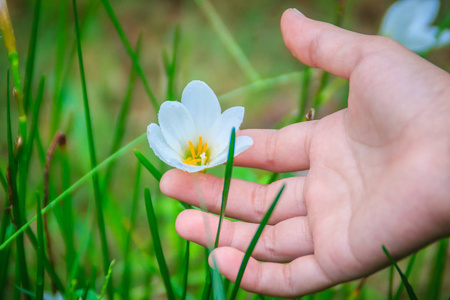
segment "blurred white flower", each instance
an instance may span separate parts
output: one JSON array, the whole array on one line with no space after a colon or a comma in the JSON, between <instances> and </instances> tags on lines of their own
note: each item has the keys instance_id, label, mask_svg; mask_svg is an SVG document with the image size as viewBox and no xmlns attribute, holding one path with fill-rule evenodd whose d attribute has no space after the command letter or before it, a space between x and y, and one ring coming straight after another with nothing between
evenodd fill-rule
<instances>
[{"instance_id":1,"label":"blurred white flower","mask_svg":"<svg viewBox=\"0 0 450 300\"><path fill-rule=\"evenodd\" d=\"M387 11L383 19L379 34L393 38L414 52L421 53L450 43L450 30L446 29L438 35L439 28L431 25L436 17L439 10L439 0L401 0L394 3Z\"/></svg>"},{"instance_id":2,"label":"blurred white flower","mask_svg":"<svg viewBox=\"0 0 450 300\"><path fill-rule=\"evenodd\" d=\"M46 300L64 300L64 298L60 292L58 292L60 291L56 292L56 294L54 294L50 292L44 292L43 299Z\"/></svg>"},{"instance_id":3,"label":"blurred white flower","mask_svg":"<svg viewBox=\"0 0 450 300\"><path fill-rule=\"evenodd\" d=\"M192 81L185 88L182 95L181 102L175 101L167 101L162 104L158 115L159 125L152 123L147 128L147 139L156 156L169 165L188 172L195 172L210 168L226 162L227 158L230 136L233 126L238 130L243 120L244 112L244 107L232 107L222 113L219 102L215 94L207 84L201 81ZM247 136L238 136L235 142L235 155L239 154L248 148L253 144L253 140Z\"/></svg>"}]
</instances>

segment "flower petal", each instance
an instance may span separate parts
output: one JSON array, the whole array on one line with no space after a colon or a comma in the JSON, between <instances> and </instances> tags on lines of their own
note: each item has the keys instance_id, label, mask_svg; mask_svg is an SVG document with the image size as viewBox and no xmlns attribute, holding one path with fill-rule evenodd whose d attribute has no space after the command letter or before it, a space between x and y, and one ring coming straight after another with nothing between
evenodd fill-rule
<instances>
[{"instance_id":1,"label":"flower petal","mask_svg":"<svg viewBox=\"0 0 450 300\"><path fill-rule=\"evenodd\" d=\"M240 136L236 138L235 145L235 151L234 156L238 155L253 145L253 141L251 137L247 136ZM229 146L227 145L225 149L219 154L208 164L208 168L211 168L220 164L222 164L226 162L228 157L228 150Z\"/></svg>"},{"instance_id":2,"label":"flower petal","mask_svg":"<svg viewBox=\"0 0 450 300\"><path fill-rule=\"evenodd\" d=\"M186 107L179 102L175 101L166 101L161 106L158 115L159 122L163 136L167 143L178 155L182 156L186 147L188 146L188 142L197 138L195 126L191 115L186 108Z\"/></svg>"},{"instance_id":3,"label":"flower petal","mask_svg":"<svg viewBox=\"0 0 450 300\"><path fill-rule=\"evenodd\" d=\"M154 152L156 156L167 164L171 166L175 167L176 162L181 160L181 158L167 143L164 137L160 128L157 124L151 123L147 128L147 138L150 146Z\"/></svg>"},{"instance_id":4,"label":"flower petal","mask_svg":"<svg viewBox=\"0 0 450 300\"><path fill-rule=\"evenodd\" d=\"M221 114L219 118L215 121L210 130L208 135L206 136L207 140L211 146L211 155L212 159L226 148L228 147L231 133L233 127L238 130L243 120L245 111L244 107L231 107Z\"/></svg>"},{"instance_id":5,"label":"flower petal","mask_svg":"<svg viewBox=\"0 0 450 300\"><path fill-rule=\"evenodd\" d=\"M185 88L182 94L181 102L187 109L190 113L197 129L202 131L210 127L221 114L221 110L219 102L216 96L210 87L202 81L196 80L190 82Z\"/></svg>"}]
</instances>

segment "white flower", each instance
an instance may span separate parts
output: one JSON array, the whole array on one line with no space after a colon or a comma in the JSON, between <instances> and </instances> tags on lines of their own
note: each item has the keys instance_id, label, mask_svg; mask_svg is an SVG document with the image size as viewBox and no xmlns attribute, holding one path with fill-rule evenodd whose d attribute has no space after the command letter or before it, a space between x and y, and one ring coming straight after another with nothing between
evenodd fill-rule
<instances>
[{"instance_id":1,"label":"white flower","mask_svg":"<svg viewBox=\"0 0 450 300\"><path fill-rule=\"evenodd\" d=\"M159 125L152 123L147 128L147 136L150 146L158 157L168 165L190 172L195 172L223 164L227 159L230 136L233 126L238 130L243 120L244 112L244 107L232 107L222 113L219 102L215 94L207 84L201 81L192 81L185 88L182 95L181 103L177 101L166 101L161 105L158 115ZM253 140L247 136L238 136L235 143L235 155L239 154L248 148L253 144Z\"/></svg>"},{"instance_id":2,"label":"white flower","mask_svg":"<svg viewBox=\"0 0 450 300\"><path fill-rule=\"evenodd\" d=\"M438 37L439 28L431 25L436 17L439 10L439 0L400 0L392 5L388 10L384 16L380 30L380 34L393 38L414 52L421 53L450 43L450 30L444 30Z\"/></svg>"}]
</instances>

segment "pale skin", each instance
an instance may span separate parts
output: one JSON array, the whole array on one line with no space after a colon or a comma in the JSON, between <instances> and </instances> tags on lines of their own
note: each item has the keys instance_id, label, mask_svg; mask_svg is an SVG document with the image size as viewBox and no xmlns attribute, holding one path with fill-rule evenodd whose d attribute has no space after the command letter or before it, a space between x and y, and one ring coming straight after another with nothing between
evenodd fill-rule
<instances>
[{"instance_id":1,"label":"pale skin","mask_svg":"<svg viewBox=\"0 0 450 300\"><path fill-rule=\"evenodd\" d=\"M282 297L300 296L368 275L388 265L388 260L382 249L383 244L399 259L450 233L450 75L397 43L387 38L359 34L307 18L297 11L290 9L282 15L281 28L285 43L295 57L306 64L349 80L350 90L347 108L318 120L294 124L279 130L242 130L238 134L251 136L254 142L253 146L235 158L235 165L261 169L276 172L289 172L310 169L307 176L280 180L268 185L252 183L237 179L232 181L226 215L239 221L225 221L222 228L219 246L212 254L221 273L231 280L235 280L244 253L260 221L282 185L286 184L285 190L253 253L243 277L241 287L251 292ZM164 175L160 184L162 192L171 197L199 207L203 201L209 211L215 214L219 213L223 179L203 173L191 174L178 170L171 170ZM214 239L219 217L196 210L185 210L177 217L176 230L181 237L206 246L209 232Z\"/></svg>"}]
</instances>

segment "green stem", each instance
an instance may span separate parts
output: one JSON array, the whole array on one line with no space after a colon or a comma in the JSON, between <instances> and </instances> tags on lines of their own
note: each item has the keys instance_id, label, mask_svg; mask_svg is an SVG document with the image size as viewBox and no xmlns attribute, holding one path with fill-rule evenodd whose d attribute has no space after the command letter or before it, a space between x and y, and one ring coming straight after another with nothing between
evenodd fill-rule
<instances>
[{"instance_id":1,"label":"green stem","mask_svg":"<svg viewBox=\"0 0 450 300\"><path fill-rule=\"evenodd\" d=\"M84 108L88 139L89 153L91 167L94 168L97 166L94 141L89 105L86 82L81 45L81 37L76 4L76 0L72 0L74 15L76 40L77 42L78 58L83 95L83 104ZM105 229L104 216L102 206L102 196L100 190L99 178L96 172L93 176L94 197L96 206L97 222L102 250L103 262L103 268L105 276L107 276L110 265L109 253ZM108 286L108 295L112 300L113 296L113 288L110 279Z\"/></svg>"},{"instance_id":2,"label":"green stem","mask_svg":"<svg viewBox=\"0 0 450 300\"><path fill-rule=\"evenodd\" d=\"M36 0L35 3L33 17L32 25L32 29L30 37L28 52L28 57L26 63L26 68L24 86L24 108L27 112L30 105L31 93L32 82L34 73L34 65L36 54L36 50L37 36L39 24L40 14L41 0Z\"/></svg>"},{"instance_id":3,"label":"green stem","mask_svg":"<svg viewBox=\"0 0 450 300\"><path fill-rule=\"evenodd\" d=\"M115 28L125 48L133 63L133 64L142 80L147 94L156 112L159 106L157 101L147 79L139 62L139 60L136 54L133 50L129 41L113 9L108 0L101 0L101 1Z\"/></svg>"},{"instance_id":4,"label":"green stem","mask_svg":"<svg viewBox=\"0 0 450 300\"><path fill-rule=\"evenodd\" d=\"M88 172L77 181L68 188L52 201L44 208L42 210L42 214L44 214L51 210L52 208L62 200L66 198L77 188L82 184L89 179L101 169L108 164L113 160L122 155L128 150L133 147L135 147L137 143L145 140L145 134L143 134L119 150L113 155L106 159L96 167ZM21 227L4 242L0 246L0 251L13 241L22 233L36 220L36 216L34 216L26 223Z\"/></svg>"}]
</instances>

